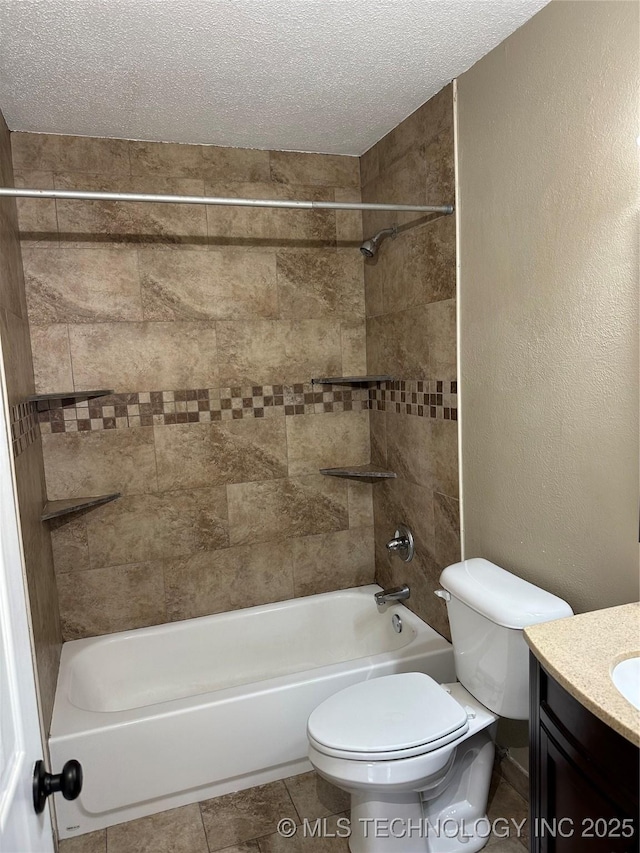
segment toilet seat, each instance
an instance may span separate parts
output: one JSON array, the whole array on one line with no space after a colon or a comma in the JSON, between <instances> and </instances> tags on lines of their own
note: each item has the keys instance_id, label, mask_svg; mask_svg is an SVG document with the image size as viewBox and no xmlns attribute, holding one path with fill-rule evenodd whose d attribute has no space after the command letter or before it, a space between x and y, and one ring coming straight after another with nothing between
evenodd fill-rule
<instances>
[{"instance_id":1,"label":"toilet seat","mask_svg":"<svg viewBox=\"0 0 640 853\"><path fill-rule=\"evenodd\" d=\"M384 761L421 755L436 750L465 736L469 728L467 710L438 683L424 673L413 672L380 677L353 685L333 695L314 710L309 718L307 732L310 743L317 750L326 755L358 761Z\"/></svg>"}]
</instances>

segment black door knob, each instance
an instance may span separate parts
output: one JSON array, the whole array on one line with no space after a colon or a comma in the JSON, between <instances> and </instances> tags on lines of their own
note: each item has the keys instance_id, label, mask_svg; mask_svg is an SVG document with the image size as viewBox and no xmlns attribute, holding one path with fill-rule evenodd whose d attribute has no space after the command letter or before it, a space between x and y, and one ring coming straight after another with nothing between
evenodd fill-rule
<instances>
[{"instance_id":1,"label":"black door knob","mask_svg":"<svg viewBox=\"0 0 640 853\"><path fill-rule=\"evenodd\" d=\"M60 792L66 800L73 800L77 798L82 790L83 778L82 768L79 762L75 760L70 760L65 763L60 774L49 774L45 768L44 763L41 759L35 764L33 779L33 800L35 811L39 814L44 810L46 798L53 793Z\"/></svg>"}]
</instances>

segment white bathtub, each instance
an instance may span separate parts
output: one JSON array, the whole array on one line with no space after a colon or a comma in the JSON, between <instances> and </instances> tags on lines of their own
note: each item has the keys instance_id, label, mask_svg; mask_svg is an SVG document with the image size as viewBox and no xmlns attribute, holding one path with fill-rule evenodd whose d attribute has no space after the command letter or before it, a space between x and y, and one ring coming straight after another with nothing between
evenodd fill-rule
<instances>
[{"instance_id":1,"label":"white bathtub","mask_svg":"<svg viewBox=\"0 0 640 853\"><path fill-rule=\"evenodd\" d=\"M64 644L50 737L51 760L56 773L70 757L82 762L85 787L77 801L70 802L55 794L59 837L63 839L168 809L294 775L312 769L307 758L306 718L326 697L355 682L397 672L420 670L440 681L455 680L451 645L403 605L376 606L373 595L380 587L372 585ZM393 631L392 614L402 616L403 632Z\"/></svg>"}]
</instances>

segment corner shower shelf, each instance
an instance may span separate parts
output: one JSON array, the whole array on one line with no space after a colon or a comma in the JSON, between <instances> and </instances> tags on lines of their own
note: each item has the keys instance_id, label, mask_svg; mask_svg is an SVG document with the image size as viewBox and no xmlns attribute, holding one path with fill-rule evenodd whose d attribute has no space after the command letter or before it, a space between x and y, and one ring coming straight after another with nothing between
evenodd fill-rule
<instances>
[{"instance_id":1,"label":"corner shower shelf","mask_svg":"<svg viewBox=\"0 0 640 853\"><path fill-rule=\"evenodd\" d=\"M112 501L122 496L120 492L103 495L52 501L45 503L41 517L41 521L45 521L56 518L82 510L95 507Z\"/></svg>"},{"instance_id":2,"label":"corner shower shelf","mask_svg":"<svg viewBox=\"0 0 640 853\"><path fill-rule=\"evenodd\" d=\"M89 399L114 394L113 390L100 389L102 390L76 391L58 393L38 394L27 396L27 402L37 402L57 400L70 399L78 400L81 399Z\"/></svg>"},{"instance_id":3,"label":"corner shower shelf","mask_svg":"<svg viewBox=\"0 0 640 853\"><path fill-rule=\"evenodd\" d=\"M354 384L362 384L374 382L393 381L395 377L388 375L359 375L357 376L340 376L313 378L311 380L311 384L341 384L345 385Z\"/></svg>"},{"instance_id":4,"label":"corner shower shelf","mask_svg":"<svg viewBox=\"0 0 640 853\"><path fill-rule=\"evenodd\" d=\"M392 479L397 477L396 472L387 471L373 465L358 466L339 468L332 468L320 469L321 474L328 476L367 481L372 482L378 482L387 479Z\"/></svg>"}]
</instances>

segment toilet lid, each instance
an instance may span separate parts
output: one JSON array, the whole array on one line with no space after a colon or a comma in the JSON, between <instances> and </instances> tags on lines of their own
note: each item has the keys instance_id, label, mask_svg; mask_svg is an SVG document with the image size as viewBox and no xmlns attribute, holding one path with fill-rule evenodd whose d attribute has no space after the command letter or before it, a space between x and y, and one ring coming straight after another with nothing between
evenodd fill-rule
<instances>
[{"instance_id":1,"label":"toilet lid","mask_svg":"<svg viewBox=\"0 0 640 853\"><path fill-rule=\"evenodd\" d=\"M319 705L310 715L307 728L310 738L319 745L342 752L365 753L380 753L408 750L440 740L468 727L466 711L445 689L427 675L415 672L381 677L353 685L338 692Z\"/></svg>"}]
</instances>

